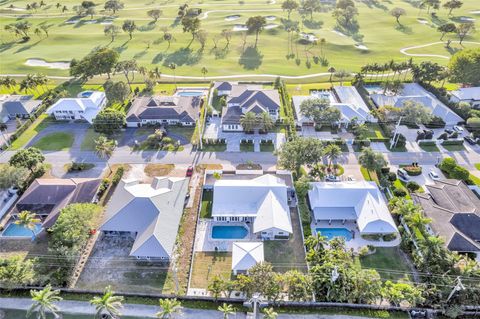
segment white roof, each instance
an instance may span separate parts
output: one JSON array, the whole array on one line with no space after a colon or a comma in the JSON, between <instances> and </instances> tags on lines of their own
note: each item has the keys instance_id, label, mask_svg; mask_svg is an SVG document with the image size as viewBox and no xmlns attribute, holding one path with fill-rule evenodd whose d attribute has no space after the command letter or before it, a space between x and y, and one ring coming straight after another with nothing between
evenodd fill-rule
<instances>
[{"instance_id":1,"label":"white roof","mask_svg":"<svg viewBox=\"0 0 480 319\"><path fill-rule=\"evenodd\" d=\"M91 123L96 116L104 105L106 101L106 97L104 92L96 91L86 91L79 93L78 98L64 98L60 99L55 103L47 110L47 114L52 114L57 111L82 111L84 119Z\"/></svg>"},{"instance_id":2,"label":"white roof","mask_svg":"<svg viewBox=\"0 0 480 319\"><path fill-rule=\"evenodd\" d=\"M397 232L396 226L385 202L378 188L374 182L360 181L356 182L342 182L330 183L318 182L312 183L312 188L309 192L310 207L312 208L316 220L356 220L361 233L390 233Z\"/></svg>"},{"instance_id":3,"label":"white roof","mask_svg":"<svg viewBox=\"0 0 480 319\"><path fill-rule=\"evenodd\" d=\"M137 237L130 253L131 256L146 257L157 257L170 258L173 250L180 221L182 215L184 202L188 186L187 178L161 177L156 177L151 184L142 184L137 180L121 180L107 207L105 221L101 227L101 231L120 231L137 232Z\"/></svg>"},{"instance_id":4,"label":"white roof","mask_svg":"<svg viewBox=\"0 0 480 319\"><path fill-rule=\"evenodd\" d=\"M395 95L393 96L381 94L372 94L370 96L377 106L386 106L386 105L398 107L402 108L406 101L414 101L424 105L431 110L433 115L437 116L443 119L447 125L453 125L464 120L435 97L432 93L426 91L423 87L416 83L408 83L405 84L401 95Z\"/></svg>"},{"instance_id":5,"label":"white roof","mask_svg":"<svg viewBox=\"0 0 480 319\"><path fill-rule=\"evenodd\" d=\"M273 228L292 233L292 228L288 204L287 191L287 187L281 179L271 175L267 174L248 180L228 179L222 178L214 183L214 188L212 210L212 216L232 216L255 217L254 228L254 232L262 231Z\"/></svg>"},{"instance_id":6,"label":"white roof","mask_svg":"<svg viewBox=\"0 0 480 319\"><path fill-rule=\"evenodd\" d=\"M454 96L460 100L472 100L476 101L480 100L480 87L470 87L466 88L459 88L458 90L452 91L449 93Z\"/></svg>"},{"instance_id":7,"label":"white roof","mask_svg":"<svg viewBox=\"0 0 480 319\"><path fill-rule=\"evenodd\" d=\"M236 270L245 271L249 269L255 265L264 261L264 247L262 242L234 242L232 246L232 270Z\"/></svg>"}]
</instances>

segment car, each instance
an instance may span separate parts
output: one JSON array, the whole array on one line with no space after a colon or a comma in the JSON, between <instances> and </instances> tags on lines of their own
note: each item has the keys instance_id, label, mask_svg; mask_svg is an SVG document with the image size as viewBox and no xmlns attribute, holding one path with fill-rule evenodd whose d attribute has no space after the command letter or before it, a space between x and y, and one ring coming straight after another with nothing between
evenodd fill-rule
<instances>
[{"instance_id":1,"label":"car","mask_svg":"<svg viewBox=\"0 0 480 319\"><path fill-rule=\"evenodd\" d=\"M453 130L451 129L445 129L444 131L449 134L452 134L453 132Z\"/></svg>"},{"instance_id":2,"label":"car","mask_svg":"<svg viewBox=\"0 0 480 319\"><path fill-rule=\"evenodd\" d=\"M454 130L460 133L464 132L464 129L461 127L456 125L453 127L453 131Z\"/></svg>"},{"instance_id":3,"label":"car","mask_svg":"<svg viewBox=\"0 0 480 319\"><path fill-rule=\"evenodd\" d=\"M429 177L433 180L439 180L440 178L439 176L435 171L431 170L428 174Z\"/></svg>"},{"instance_id":4,"label":"car","mask_svg":"<svg viewBox=\"0 0 480 319\"><path fill-rule=\"evenodd\" d=\"M466 140L469 144L474 145L476 144L475 138L474 140L473 138L469 136L465 136L464 138L465 142Z\"/></svg>"},{"instance_id":5,"label":"car","mask_svg":"<svg viewBox=\"0 0 480 319\"><path fill-rule=\"evenodd\" d=\"M193 167L191 166L190 165L187 169L186 173L186 177L191 177L193 174Z\"/></svg>"},{"instance_id":6,"label":"car","mask_svg":"<svg viewBox=\"0 0 480 319\"><path fill-rule=\"evenodd\" d=\"M399 178L400 179L404 181L409 181L409 178L407 172L403 169L401 168L397 170L397 174Z\"/></svg>"},{"instance_id":7,"label":"car","mask_svg":"<svg viewBox=\"0 0 480 319\"><path fill-rule=\"evenodd\" d=\"M339 177L337 176L331 175L327 175L325 179L328 182L339 182L341 181Z\"/></svg>"}]
</instances>

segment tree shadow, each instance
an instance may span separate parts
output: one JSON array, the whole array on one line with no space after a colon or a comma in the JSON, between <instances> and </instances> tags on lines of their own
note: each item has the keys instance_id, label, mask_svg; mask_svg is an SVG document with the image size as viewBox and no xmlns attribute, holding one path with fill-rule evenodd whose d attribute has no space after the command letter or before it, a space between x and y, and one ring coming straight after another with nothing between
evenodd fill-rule
<instances>
[{"instance_id":1,"label":"tree shadow","mask_svg":"<svg viewBox=\"0 0 480 319\"><path fill-rule=\"evenodd\" d=\"M321 28L323 25L323 21L319 21L309 20L306 19L302 21L302 22L305 27L309 29L321 29Z\"/></svg>"},{"instance_id":2,"label":"tree shadow","mask_svg":"<svg viewBox=\"0 0 480 319\"><path fill-rule=\"evenodd\" d=\"M453 16L449 18L452 21L459 23L467 23L469 22L474 23L475 21L475 19L469 16Z\"/></svg>"},{"instance_id":3,"label":"tree shadow","mask_svg":"<svg viewBox=\"0 0 480 319\"><path fill-rule=\"evenodd\" d=\"M137 53L132 57L135 59L139 59L144 56L147 52L147 51L145 48L144 50Z\"/></svg>"},{"instance_id":4,"label":"tree shadow","mask_svg":"<svg viewBox=\"0 0 480 319\"><path fill-rule=\"evenodd\" d=\"M409 4L413 7L416 8L420 8L421 4L422 6L422 1L420 0L402 0L405 2Z\"/></svg>"},{"instance_id":5,"label":"tree shadow","mask_svg":"<svg viewBox=\"0 0 480 319\"><path fill-rule=\"evenodd\" d=\"M239 64L245 69L250 70L254 70L259 68L263 61L263 55L259 52L258 48L253 46L248 46L242 53L239 60Z\"/></svg>"},{"instance_id":6,"label":"tree shadow","mask_svg":"<svg viewBox=\"0 0 480 319\"><path fill-rule=\"evenodd\" d=\"M14 46L16 42L15 41L11 41L7 43L1 43L0 46L0 52L3 52L8 50Z\"/></svg>"},{"instance_id":7,"label":"tree shadow","mask_svg":"<svg viewBox=\"0 0 480 319\"><path fill-rule=\"evenodd\" d=\"M113 48L116 51L120 54L129 48L128 47L125 42L122 46L117 47Z\"/></svg>"},{"instance_id":8,"label":"tree shadow","mask_svg":"<svg viewBox=\"0 0 480 319\"><path fill-rule=\"evenodd\" d=\"M165 54L163 53L158 53L152 60L152 64L157 64L163 61L164 57L165 59Z\"/></svg>"},{"instance_id":9,"label":"tree shadow","mask_svg":"<svg viewBox=\"0 0 480 319\"><path fill-rule=\"evenodd\" d=\"M167 66L174 62L177 66L188 65L195 65L201 60L202 56L202 52L199 50L194 52L191 48L181 48L171 53L166 55L162 65Z\"/></svg>"},{"instance_id":10,"label":"tree shadow","mask_svg":"<svg viewBox=\"0 0 480 319\"><path fill-rule=\"evenodd\" d=\"M403 33L408 34L412 34L412 28L408 26L401 24L397 24L395 27L396 30Z\"/></svg>"},{"instance_id":11,"label":"tree shadow","mask_svg":"<svg viewBox=\"0 0 480 319\"><path fill-rule=\"evenodd\" d=\"M286 29L298 29L299 23L299 21L294 21L283 18L280 19L280 20L285 30Z\"/></svg>"},{"instance_id":12,"label":"tree shadow","mask_svg":"<svg viewBox=\"0 0 480 319\"><path fill-rule=\"evenodd\" d=\"M15 52L16 53L18 53L29 50L30 49L37 45L37 44L41 42L41 40L38 40L34 43L33 43L23 46L22 47L17 49Z\"/></svg>"},{"instance_id":13,"label":"tree shadow","mask_svg":"<svg viewBox=\"0 0 480 319\"><path fill-rule=\"evenodd\" d=\"M388 7L383 4L378 1L380 0L361 0L361 2L365 4L368 8L373 9L371 8L376 8L380 9L384 11L387 11L388 9ZM388 1L383 1L386 2Z\"/></svg>"},{"instance_id":14,"label":"tree shadow","mask_svg":"<svg viewBox=\"0 0 480 319\"><path fill-rule=\"evenodd\" d=\"M143 32L151 31L155 29L155 25L156 26L154 22L153 21L145 25L143 25L139 27L138 26L138 31Z\"/></svg>"}]
</instances>

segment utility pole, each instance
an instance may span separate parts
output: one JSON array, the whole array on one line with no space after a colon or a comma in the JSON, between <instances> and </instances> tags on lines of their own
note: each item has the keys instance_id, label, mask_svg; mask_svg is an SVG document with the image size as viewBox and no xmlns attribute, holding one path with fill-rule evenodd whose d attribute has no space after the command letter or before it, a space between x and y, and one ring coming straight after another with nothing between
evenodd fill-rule
<instances>
[{"instance_id":1,"label":"utility pole","mask_svg":"<svg viewBox=\"0 0 480 319\"><path fill-rule=\"evenodd\" d=\"M253 297L249 300L244 302L243 305L244 306L248 308L253 308L253 319L258 319L259 311L260 309L265 307L268 306L268 302L261 301L259 293L255 293L251 296Z\"/></svg>"},{"instance_id":2,"label":"utility pole","mask_svg":"<svg viewBox=\"0 0 480 319\"><path fill-rule=\"evenodd\" d=\"M448 302L455 293L456 292L463 290L465 290L465 288L461 281L461 279L459 275L456 279L456 284L454 288L453 288L446 301L447 304Z\"/></svg>"},{"instance_id":3,"label":"utility pole","mask_svg":"<svg viewBox=\"0 0 480 319\"><path fill-rule=\"evenodd\" d=\"M400 117L396 126L395 125L395 130L393 135L390 141L390 149L391 149L397 146L396 145L398 141L399 137L399 133L397 133L399 127L402 119L404 117Z\"/></svg>"}]
</instances>

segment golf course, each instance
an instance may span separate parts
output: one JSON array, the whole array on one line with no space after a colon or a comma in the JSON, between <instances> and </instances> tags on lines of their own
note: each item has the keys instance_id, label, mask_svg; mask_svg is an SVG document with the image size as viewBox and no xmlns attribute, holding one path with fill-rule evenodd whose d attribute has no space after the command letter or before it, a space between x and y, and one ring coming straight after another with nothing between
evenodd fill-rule
<instances>
[{"instance_id":1,"label":"golf course","mask_svg":"<svg viewBox=\"0 0 480 319\"><path fill-rule=\"evenodd\" d=\"M449 14L448 10L442 7L438 10L419 8L420 1L410 0L370 0L356 1L358 29L351 31L339 27L328 6L321 12L306 13L293 10L288 20L288 12L282 9L282 1L247 0L243 1L223 0L186 1L174 0L122 0L123 8L115 12L104 10L105 2L96 0L94 9L87 15L79 15L74 8L81 5L81 0L45 0L33 10L29 1L2 0L0 4L1 66L0 73L14 75L33 73L41 73L51 76L69 76L68 66L71 59L80 59L96 48L107 46L119 51L121 60L136 59L139 65L151 69L157 67L163 75L172 75L172 70L168 67L175 63L177 77L209 77L227 75L264 75L307 76L313 74L327 73L330 67L351 72L359 71L361 66L367 63L383 63L391 60L404 61L412 58L414 62L431 61L446 65L449 57L460 48L480 47L480 32L470 32L459 45L457 33L448 33L440 40L442 34L437 31L438 26L447 23L475 22L480 20L480 3L475 0L465 0L462 7ZM189 32L185 33L178 17L179 6L186 4L197 11L203 43ZM255 34L246 30L246 20L253 16L264 16L266 22L255 46ZM29 22L28 40L8 30L8 26L20 21ZM134 20L136 27L132 34L122 31L122 24L127 20ZM110 25L117 25L119 32L113 37L105 33L105 28ZM392 8L402 8L405 13L397 20L391 13ZM154 9L162 10L156 21L147 12ZM172 35L170 41L165 40L165 33ZM450 39L449 46L444 45Z\"/></svg>"}]
</instances>

